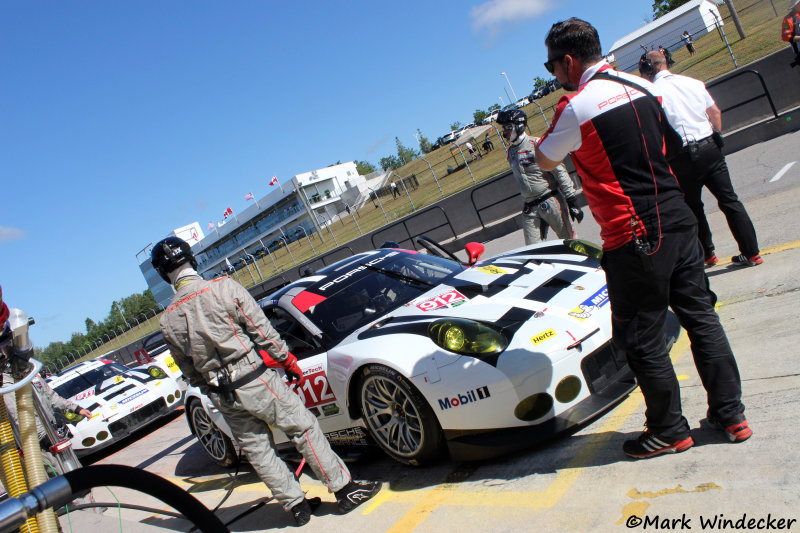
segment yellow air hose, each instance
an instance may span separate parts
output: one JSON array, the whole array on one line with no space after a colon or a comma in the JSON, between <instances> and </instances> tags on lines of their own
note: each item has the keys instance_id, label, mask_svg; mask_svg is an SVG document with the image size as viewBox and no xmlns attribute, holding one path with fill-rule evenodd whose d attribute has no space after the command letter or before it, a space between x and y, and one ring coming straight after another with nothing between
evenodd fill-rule
<instances>
[{"instance_id":1,"label":"yellow air hose","mask_svg":"<svg viewBox=\"0 0 800 533\"><path fill-rule=\"evenodd\" d=\"M15 391L18 415L18 420L27 477L31 488L38 486L48 480L43 464L35 416L35 409L30 382ZM53 509L46 509L35 516L41 533L59 533L55 515Z\"/></svg>"},{"instance_id":2,"label":"yellow air hose","mask_svg":"<svg viewBox=\"0 0 800 533\"><path fill-rule=\"evenodd\" d=\"M12 428L5 403L0 397L0 459L2 463L3 474L7 485L6 489L11 497L18 497L27 491L27 486ZM20 528L21 533L38 533L37 519L31 516ZM39 454L37 444L37 455Z\"/></svg>"}]
</instances>

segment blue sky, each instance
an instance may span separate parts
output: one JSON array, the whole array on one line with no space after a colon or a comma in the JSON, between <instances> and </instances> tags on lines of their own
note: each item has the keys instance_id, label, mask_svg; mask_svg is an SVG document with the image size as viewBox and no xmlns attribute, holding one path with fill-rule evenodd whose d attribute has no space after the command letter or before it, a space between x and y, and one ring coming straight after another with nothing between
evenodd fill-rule
<instances>
[{"instance_id":1,"label":"blue sky","mask_svg":"<svg viewBox=\"0 0 800 533\"><path fill-rule=\"evenodd\" d=\"M518 97L530 93L534 76L546 77L544 38L552 23L576 15L596 25L604 49L651 18L651 0L605 3L582 0L537 0L285 2L269 1L32 1L0 3L0 192L0 283L5 301L37 319L30 336L41 347L85 330L84 319L104 320L113 301L146 289L135 254L173 229L197 220L204 229L209 221L219 221L228 205L237 213L248 207L243 194L265 195L273 174L282 182L294 175L342 161L366 160L377 166L379 158L396 153L394 138L415 149L417 128L432 141L449 130L451 122L471 123L473 111L507 100L505 72Z\"/></svg>"}]
</instances>

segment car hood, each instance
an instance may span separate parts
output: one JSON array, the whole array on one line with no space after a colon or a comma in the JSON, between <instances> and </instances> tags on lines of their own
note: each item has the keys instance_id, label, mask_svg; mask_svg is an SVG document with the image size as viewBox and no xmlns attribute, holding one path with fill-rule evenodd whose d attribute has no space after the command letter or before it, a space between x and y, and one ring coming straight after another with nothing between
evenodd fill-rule
<instances>
[{"instance_id":1,"label":"car hood","mask_svg":"<svg viewBox=\"0 0 800 533\"><path fill-rule=\"evenodd\" d=\"M524 251L517 251L480 262L410 301L351 335L343 344L371 336L368 330L383 329L401 323L428 321L444 317L466 318L486 323L517 323L517 327L532 318L545 318L541 323L547 322L567 332L563 337L565 341L571 338L578 339L600 328L610 333L610 315L605 277L597 260L574 254L545 255Z\"/></svg>"},{"instance_id":2,"label":"car hood","mask_svg":"<svg viewBox=\"0 0 800 533\"><path fill-rule=\"evenodd\" d=\"M85 390L72 398L82 407L88 409L94 414L99 411L103 418L109 419L120 414L126 414L137 409L150 401L149 394L154 388L161 386L172 380L168 378L162 379L154 379L144 373L132 372L138 379L131 377L124 379L118 376L107 379L91 388Z\"/></svg>"}]
</instances>

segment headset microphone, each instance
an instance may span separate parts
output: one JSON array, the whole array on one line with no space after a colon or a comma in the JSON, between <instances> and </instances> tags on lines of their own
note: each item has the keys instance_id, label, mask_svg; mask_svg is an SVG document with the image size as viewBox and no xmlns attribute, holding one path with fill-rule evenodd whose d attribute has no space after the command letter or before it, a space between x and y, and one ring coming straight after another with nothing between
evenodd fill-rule
<instances>
[{"instance_id":1,"label":"headset microphone","mask_svg":"<svg viewBox=\"0 0 800 533\"><path fill-rule=\"evenodd\" d=\"M643 54L640 59L638 68L641 74L645 76L654 76L656 73L655 68L650 60L645 53Z\"/></svg>"}]
</instances>

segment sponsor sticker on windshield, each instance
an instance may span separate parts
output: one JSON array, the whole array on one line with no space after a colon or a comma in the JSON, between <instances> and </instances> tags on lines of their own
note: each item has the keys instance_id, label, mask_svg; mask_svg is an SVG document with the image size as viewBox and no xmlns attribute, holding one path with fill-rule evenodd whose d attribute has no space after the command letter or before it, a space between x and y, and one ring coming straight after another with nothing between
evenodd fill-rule
<instances>
[{"instance_id":1,"label":"sponsor sticker on windshield","mask_svg":"<svg viewBox=\"0 0 800 533\"><path fill-rule=\"evenodd\" d=\"M454 289L430 299L417 304L417 307L421 310L425 312L443 308L455 307L467 302L468 300L465 296L458 291Z\"/></svg>"}]
</instances>

